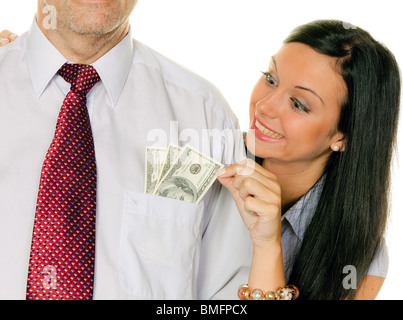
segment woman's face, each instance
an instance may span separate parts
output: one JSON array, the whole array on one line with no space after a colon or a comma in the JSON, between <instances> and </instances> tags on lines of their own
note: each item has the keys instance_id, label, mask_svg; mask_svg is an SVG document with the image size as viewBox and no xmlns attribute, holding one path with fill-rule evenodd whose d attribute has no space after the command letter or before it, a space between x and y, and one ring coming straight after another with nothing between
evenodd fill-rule
<instances>
[{"instance_id":1,"label":"woman's face","mask_svg":"<svg viewBox=\"0 0 403 320\"><path fill-rule=\"evenodd\" d=\"M336 143L342 150L343 146L343 134L337 131L337 127L343 101L347 94L347 90L343 79L336 69L336 59L319 53L308 46L300 43L290 43L284 45L277 54L273 56L268 70L259 80L252 91L250 106L250 128L247 138L247 147L258 156L272 162L307 164L317 161L327 161L332 151L330 147Z\"/></svg>"}]
</instances>

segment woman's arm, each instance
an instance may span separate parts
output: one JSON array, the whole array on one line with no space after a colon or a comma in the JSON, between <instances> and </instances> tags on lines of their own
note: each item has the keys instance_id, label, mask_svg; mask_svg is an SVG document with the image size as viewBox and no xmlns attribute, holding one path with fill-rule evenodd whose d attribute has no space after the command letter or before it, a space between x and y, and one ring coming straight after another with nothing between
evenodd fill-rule
<instances>
[{"instance_id":1,"label":"woman's arm","mask_svg":"<svg viewBox=\"0 0 403 320\"><path fill-rule=\"evenodd\" d=\"M378 294L384 282L385 278L380 277L376 276L366 275L368 276L365 276L363 281L358 289L358 290L354 298L356 300L374 300Z\"/></svg>"},{"instance_id":2,"label":"woman's arm","mask_svg":"<svg viewBox=\"0 0 403 320\"><path fill-rule=\"evenodd\" d=\"M253 245L253 254L248 284L251 289L260 288L263 292L274 291L286 285L283 264L281 242L279 243L274 241L263 246L261 245Z\"/></svg>"},{"instance_id":3,"label":"woman's arm","mask_svg":"<svg viewBox=\"0 0 403 320\"><path fill-rule=\"evenodd\" d=\"M219 181L227 188L232 195L237 205L239 211L244 222L248 228L253 245L253 255L248 284L250 289L260 289L264 292L273 291L285 286L285 278L283 266L281 240L281 190L276 177L268 171L249 159L240 163L225 168L225 172L218 177Z\"/></svg>"}]
</instances>

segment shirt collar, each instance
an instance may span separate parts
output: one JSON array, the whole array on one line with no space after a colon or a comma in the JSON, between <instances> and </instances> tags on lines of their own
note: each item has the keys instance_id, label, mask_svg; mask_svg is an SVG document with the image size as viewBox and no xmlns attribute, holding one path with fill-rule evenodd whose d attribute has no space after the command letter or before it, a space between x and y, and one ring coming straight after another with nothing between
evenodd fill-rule
<instances>
[{"instance_id":1,"label":"shirt collar","mask_svg":"<svg viewBox=\"0 0 403 320\"><path fill-rule=\"evenodd\" d=\"M55 48L41 31L38 26L35 17L27 36L27 52L28 66L36 96L39 98L49 83L63 64L68 60Z\"/></svg>"},{"instance_id":2,"label":"shirt collar","mask_svg":"<svg viewBox=\"0 0 403 320\"><path fill-rule=\"evenodd\" d=\"M119 98L127 79L133 62L134 46L132 39L132 33L130 27L128 34L114 47L99 59L92 64L95 69L98 73L110 97L113 107L117 104Z\"/></svg>"},{"instance_id":3,"label":"shirt collar","mask_svg":"<svg viewBox=\"0 0 403 320\"><path fill-rule=\"evenodd\" d=\"M68 61L51 43L37 26L36 16L28 33L27 44L28 66L36 96L39 98L62 65ZM129 33L112 49L92 64L97 71L107 91L113 106L117 103L129 73L132 63L134 50L131 29Z\"/></svg>"},{"instance_id":4,"label":"shirt collar","mask_svg":"<svg viewBox=\"0 0 403 320\"><path fill-rule=\"evenodd\" d=\"M323 188L324 183L326 179L326 174L324 174L304 196L303 196L282 216L282 222L284 219L288 221L295 234L296 234L300 241L302 241L305 232L312 219L317 207Z\"/></svg>"}]
</instances>

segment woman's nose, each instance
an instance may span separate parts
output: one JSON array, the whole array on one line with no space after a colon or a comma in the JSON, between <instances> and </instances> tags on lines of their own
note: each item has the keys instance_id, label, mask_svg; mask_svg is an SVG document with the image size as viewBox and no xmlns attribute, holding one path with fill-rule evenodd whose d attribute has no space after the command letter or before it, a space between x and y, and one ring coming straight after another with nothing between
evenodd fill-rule
<instances>
[{"instance_id":1,"label":"woman's nose","mask_svg":"<svg viewBox=\"0 0 403 320\"><path fill-rule=\"evenodd\" d=\"M266 96L262 99L256 104L256 108L259 113L263 115L265 115L271 118L275 118L278 117L280 111L281 113L282 106L284 103L282 100L281 95L277 92L272 92Z\"/></svg>"}]
</instances>

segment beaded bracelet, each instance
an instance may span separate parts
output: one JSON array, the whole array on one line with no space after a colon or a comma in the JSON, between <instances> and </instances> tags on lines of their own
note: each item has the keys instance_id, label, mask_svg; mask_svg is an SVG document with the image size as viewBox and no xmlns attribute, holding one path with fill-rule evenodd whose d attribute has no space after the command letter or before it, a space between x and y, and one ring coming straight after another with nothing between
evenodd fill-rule
<instances>
[{"instance_id":1,"label":"beaded bracelet","mask_svg":"<svg viewBox=\"0 0 403 320\"><path fill-rule=\"evenodd\" d=\"M260 289L256 289L252 290L246 284L240 286L238 290L238 298L241 300L296 300L299 295L299 291L297 287L293 285L290 285L280 288L275 292L269 291L265 293Z\"/></svg>"}]
</instances>

